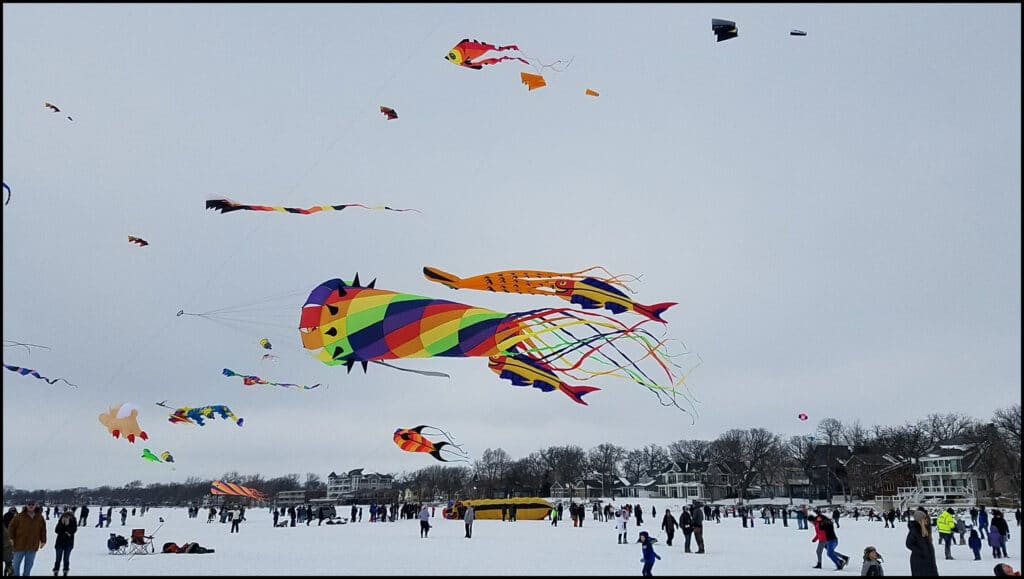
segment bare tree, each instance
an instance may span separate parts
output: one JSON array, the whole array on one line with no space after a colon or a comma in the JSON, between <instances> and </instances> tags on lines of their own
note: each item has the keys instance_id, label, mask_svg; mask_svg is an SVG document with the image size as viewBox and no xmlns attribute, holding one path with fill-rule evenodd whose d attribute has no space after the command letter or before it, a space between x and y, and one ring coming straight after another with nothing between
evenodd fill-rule
<instances>
[{"instance_id":1,"label":"bare tree","mask_svg":"<svg viewBox=\"0 0 1024 579\"><path fill-rule=\"evenodd\" d=\"M628 450L623 460L622 467L623 476L632 483L636 483L646 474L645 465L645 457L642 449Z\"/></svg>"},{"instance_id":2,"label":"bare tree","mask_svg":"<svg viewBox=\"0 0 1024 579\"><path fill-rule=\"evenodd\" d=\"M327 487L321 479L319 475L315 473L310 472L306 474L306 479L304 487L305 490L321 490Z\"/></svg>"},{"instance_id":3,"label":"bare tree","mask_svg":"<svg viewBox=\"0 0 1024 579\"><path fill-rule=\"evenodd\" d=\"M668 445L668 451L671 460L678 463L695 462L708 462L711 458L711 445L710 441L702 440L679 440Z\"/></svg>"},{"instance_id":4,"label":"bare tree","mask_svg":"<svg viewBox=\"0 0 1024 579\"><path fill-rule=\"evenodd\" d=\"M506 473L512 462L508 453L501 448L493 449L487 448L480 458L474 462L474 474L477 482L477 486L482 488L486 496L490 495L491 491L502 486Z\"/></svg>"},{"instance_id":5,"label":"bare tree","mask_svg":"<svg viewBox=\"0 0 1024 579\"><path fill-rule=\"evenodd\" d=\"M618 476L619 470L619 464L625 458L626 452L624 448L610 443L603 443L590 450L588 454L588 460L591 468L598 474L602 481L603 493L610 489L613 481Z\"/></svg>"},{"instance_id":6,"label":"bare tree","mask_svg":"<svg viewBox=\"0 0 1024 579\"><path fill-rule=\"evenodd\" d=\"M940 442L958 439L972 432L980 423L975 419L960 413L952 413L942 414L932 413L918 423L921 429L927 433L931 444L934 445Z\"/></svg>"},{"instance_id":7,"label":"bare tree","mask_svg":"<svg viewBox=\"0 0 1024 579\"><path fill-rule=\"evenodd\" d=\"M842 441L846 444L852 447L857 447L868 446L872 441L871 431L862 426L859 420L855 420L854 422L844 425L841 434Z\"/></svg>"},{"instance_id":8,"label":"bare tree","mask_svg":"<svg viewBox=\"0 0 1024 579\"><path fill-rule=\"evenodd\" d=\"M539 451L541 457L554 476L555 480L564 484L571 484L577 481L585 475L588 467L586 453L581 447L574 445L552 446Z\"/></svg>"},{"instance_id":9,"label":"bare tree","mask_svg":"<svg viewBox=\"0 0 1024 579\"><path fill-rule=\"evenodd\" d=\"M779 447L781 443L778 436L762 428L754 428L746 430L734 429L728 431L711 443L715 459L732 466L739 466L740 470L737 485L741 500L746 497L746 490L767 468L766 463L781 452Z\"/></svg>"},{"instance_id":10,"label":"bare tree","mask_svg":"<svg viewBox=\"0 0 1024 579\"><path fill-rule=\"evenodd\" d=\"M667 469L670 462L669 455L665 448L657 444L651 443L641 449L643 456L643 465L646 473L652 476L662 473Z\"/></svg>"}]
</instances>

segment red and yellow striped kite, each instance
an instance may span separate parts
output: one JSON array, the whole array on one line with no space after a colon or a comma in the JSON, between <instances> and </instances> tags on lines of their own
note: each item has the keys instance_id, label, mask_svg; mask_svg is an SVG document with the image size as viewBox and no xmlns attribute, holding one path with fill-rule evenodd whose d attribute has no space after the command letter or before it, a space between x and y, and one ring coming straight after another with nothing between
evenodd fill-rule
<instances>
[{"instance_id":1,"label":"red and yellow striped kite","mask_svg":"<svg viewBox=\"0 0 1024 579\"><path fill-rule=\"evenodd\" d=\"M213 495L219 495L240 496L254 499L260 501L266 501L267 497L260 492L254 489L233 483L217 480L212 482L210 492Z\"/></svg>"}]
</instances>

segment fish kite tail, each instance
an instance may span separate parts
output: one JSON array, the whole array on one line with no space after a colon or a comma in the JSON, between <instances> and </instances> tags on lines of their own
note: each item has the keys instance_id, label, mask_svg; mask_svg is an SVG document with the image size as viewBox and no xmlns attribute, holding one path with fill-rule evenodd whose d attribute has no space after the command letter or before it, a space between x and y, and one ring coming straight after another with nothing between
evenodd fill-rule
<instances>
[{"instance_id":1,"label":"fish kite tail","mask_svg":"<svg viewBox=\"0 0 1024 579\"><path fill-rule=\"evenodd\" d=\"M520 50L517 45L507 45L505 46L499 46L494 49L498 51L513 50L518 51Z\"/></svg>"},{"instance_id":2,"label":"fish kite tail","mask_svg":"<svg viewBox=\"0 0 1024 579\"><path fill-rule=\"evenodd\" d=\"M668 323L659 315L672 306L677 305L679 302L663 302L647 306L639 304L634 304L634 311L659 322Z\"/></svg>"},{"instance_id":3,"label":"fish kite tail","mask_svg":"<svg viewBox=\"0 0 1024 579\"><path fill-rule=\"evenodd\" d=\"M572 386L561 382L559 389L573 400L573 401L583 405L589 405L582 397L587 394L601 389L600 388L587 386Z\"/></svg>"},{"instance_id":4,"label":"fish kite tail","mask_svg":"<svg viewBox=\"0 0 1024 579\"><path fill-rule=\"evenodd\" d=\"M433 267L423 266L423 275L429 280L441 283L452 289L459 289L458 285L463 279L455 275Z\"/></svg>"},{"instance_id":5,"label":"fish kite tail","mask_svg":"<svg viewBox=\"0 0 1024 579\"><path fill-rule=\"evenodd\" d=\"M441 456L440 451L444 446L448 446L450 444L447 442L439 442L434 444L435 449L428 453L436 459L442 461L447 462L449 461Z\"/></svg>"}]
</instances>

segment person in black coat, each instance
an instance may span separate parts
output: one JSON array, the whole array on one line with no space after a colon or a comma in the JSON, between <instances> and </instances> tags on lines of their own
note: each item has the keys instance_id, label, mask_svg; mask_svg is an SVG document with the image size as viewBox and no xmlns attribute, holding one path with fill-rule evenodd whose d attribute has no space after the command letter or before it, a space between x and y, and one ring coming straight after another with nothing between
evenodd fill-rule
<instances>
[{"instance_id":1,"label":"person in black coat","mask_svg":"<svg viewBox=\"0 0 1024 579\"><path fill-rule=\"evenodd\" d=\"M666 508L661 526L662 530L666 531L667 539L667 546L671 546L675 530L678 526L677 522L670 510Z\"/></svg>"},{"instance_id":2,"label":"person in black coat","mask_svg":"<svg viewBox=\"0 0 1024 579\"><path fill-rule=\"evenodd\" d=\"M691 539L693 531L692 517L690 511L687 507L683 507L682 511L681 511L678 524L684 534L684 553L691 553Z\"/></svg>"},{"instance_id":3,"label":"person in black coat","mask_svg":"<svg viewBox=\"0 0 1024 579\"><path fill-rule=\"evenodd\" d=\"M67 576L70 564L70 554L74 546L74 536L77 531L78 525L74 515L71 511L65 511L58 521L54 530L56 537L55 545L56 555L56 559L52 570L56 577L63 558L63 574Z\"/></svg>"},{"instance_id":4,"label":"person in black coat","mask_svg":"<svg viewBox=\"0 0 1024 579\"><path fill-rule=\"evenodd\" d=\"M913 517L908 523L908 534L906 540L906 546L911 552L910 558L911 576L938 576L934 545L931 534L929 516L922 508L914 512Z\"/></svg>"}]
</instances>

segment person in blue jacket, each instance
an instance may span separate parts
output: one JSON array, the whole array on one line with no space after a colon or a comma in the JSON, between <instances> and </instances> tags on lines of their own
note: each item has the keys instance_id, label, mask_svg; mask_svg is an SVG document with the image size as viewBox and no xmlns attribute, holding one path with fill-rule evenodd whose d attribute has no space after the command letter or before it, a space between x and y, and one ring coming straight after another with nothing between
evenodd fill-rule
<instances>
[{"instance_id":1,"label":"person in blue jacket","mask_svg":"<svg viewBox=\"0 0 1024 579\"><path fill-rule=\"evenodd\" d=\"M652 569L656 560L662 559L653 549L653 543L658 540L650 537L647 531L640 531L638 541L642 546L642 557L641 562L643 563L642 576L652 576Z\"/></svg>"}]
</instances>

